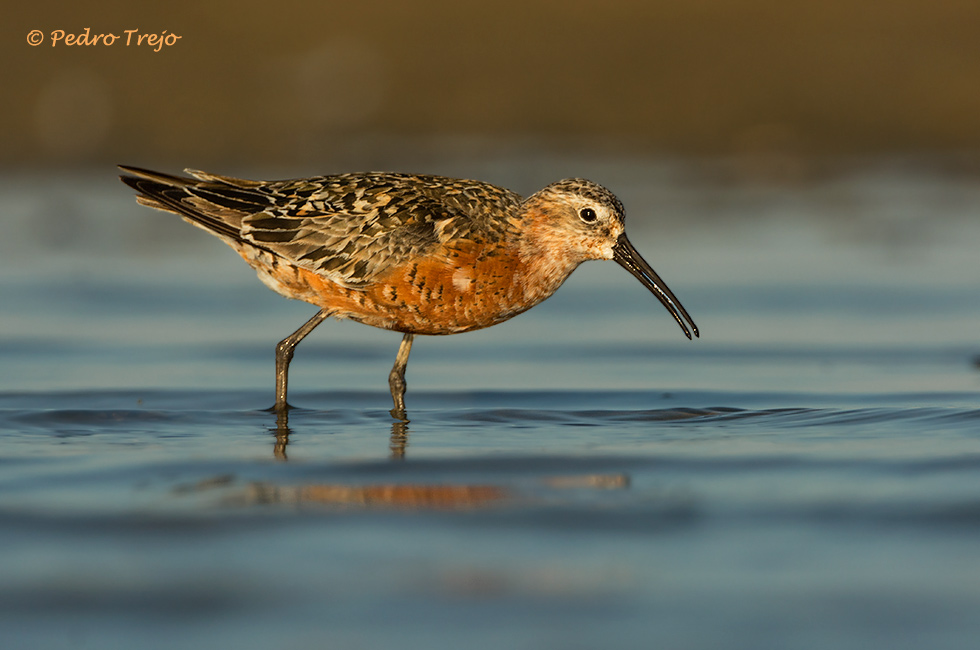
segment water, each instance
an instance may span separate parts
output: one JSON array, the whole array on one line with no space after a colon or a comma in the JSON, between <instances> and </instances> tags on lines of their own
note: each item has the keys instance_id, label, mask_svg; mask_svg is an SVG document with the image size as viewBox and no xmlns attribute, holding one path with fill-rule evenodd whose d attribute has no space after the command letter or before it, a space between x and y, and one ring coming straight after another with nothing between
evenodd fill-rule
<instances>
[{"instance_id":1,"label":"water","mask_svg":"<svg viewBox=\"0 0 980 650\"><path fill-rule=\"evenodd\" d=\"M657 301L615 264L587 263L550 301L499 327L455 337L417 339L408 370L408 426L392 423L386 380L400 336L348 323L327 322L299 347L291 375L291 401L298 405L285 427L271 416L273 344L311 316L314 308L274 296L225 246L174 218L139 208L111 176L8 177L1 182L7 236L0 244L0 639L4 648L309 647L541 648L642 647L741 648L973 648L980 628L980 399L980 182L915 167L882 164L800 187L735 186L693 178L682 164L638 166L578 170L616 188L628 206L630 237L691 312L704 338L689 343ZM494 167L462 171L530 190Z\"/></svg>"}]
</instances>

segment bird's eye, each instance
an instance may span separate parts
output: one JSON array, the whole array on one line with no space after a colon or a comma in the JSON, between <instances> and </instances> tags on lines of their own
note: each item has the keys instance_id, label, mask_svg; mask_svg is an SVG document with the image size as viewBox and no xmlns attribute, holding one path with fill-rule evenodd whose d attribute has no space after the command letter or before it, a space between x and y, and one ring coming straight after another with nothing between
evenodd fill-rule
<instances>
[{"instance_id":1,"label":"bird's eye","mask_svg":"<svg viewBox=\"0 0 980 650\"><path fill-rule=\"evenodd\" d=\"M581 219L585 222L589 223L593 222L597 219L597 215L594 209L586 207L580 210L579 215Z\"/></svg>"}]
</instances>

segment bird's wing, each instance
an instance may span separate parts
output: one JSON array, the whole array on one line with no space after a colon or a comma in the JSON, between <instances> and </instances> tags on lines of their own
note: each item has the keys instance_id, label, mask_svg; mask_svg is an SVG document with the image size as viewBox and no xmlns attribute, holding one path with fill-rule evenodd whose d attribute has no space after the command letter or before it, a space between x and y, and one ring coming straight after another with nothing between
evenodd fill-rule
<instances>
[{"instance_id":1,"label":"bird's wing","mask_svg":"<svg viewBox=\"0 0 980 650\"><path fill-rule=\"evenodd\" d=\"M430 253L449 239L482 239L505 226L499 215L512 213L522 199L514 193L488 184L437 177L387 173L361 173L272 182L251 181L188 170L197 180L166 175L133 168L122 168L133 175L122 179L141 193L139 200L145 205L171 211L229 241L261 248L299 267L307 268L345 286L356 287L370 282L385 270Z\"/></svg>"}]
</instances>

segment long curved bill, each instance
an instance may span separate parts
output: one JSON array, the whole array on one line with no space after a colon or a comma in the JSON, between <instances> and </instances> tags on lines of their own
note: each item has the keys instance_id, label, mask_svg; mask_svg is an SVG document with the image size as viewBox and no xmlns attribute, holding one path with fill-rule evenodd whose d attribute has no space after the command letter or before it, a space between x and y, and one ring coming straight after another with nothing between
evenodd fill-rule
<instances>
[{"instance_id":1,"label":"long curved bill","mask_svg":"<svg viewBox=\"0 0 980 650\"><path fill-rule=\"evenodd\" d=\"M688 313L663 281L644 259L640 255L628 240L625 234L621 234L613 248L613 259L626 269L654 294L671 314L680 326L688 339L692 339L692 332L695 337L699 337L699 330Z\"/></svg>"}]
</instances>

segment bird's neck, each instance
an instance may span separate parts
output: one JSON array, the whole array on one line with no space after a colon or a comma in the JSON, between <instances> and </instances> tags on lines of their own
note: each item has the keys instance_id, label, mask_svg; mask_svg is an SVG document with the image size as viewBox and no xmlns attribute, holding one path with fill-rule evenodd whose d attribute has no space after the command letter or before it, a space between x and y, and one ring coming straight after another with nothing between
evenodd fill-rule
<instances>
[{"instance_id":1,"label":"bird's neck","mask_svg":"<svg viewBox=\"0 0 980 650\"><path fill-rule=\"evenodd\" d=\"M583 260L574 256L559 232L546 213L530 210L525 216L525 223L518 245L525 285L525 293L535 304L553 294Z\"/></svg>"}]
</instances>

